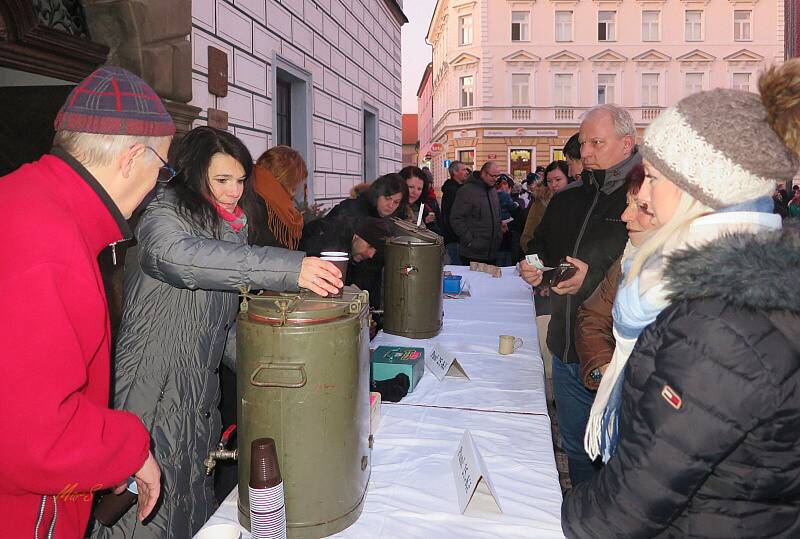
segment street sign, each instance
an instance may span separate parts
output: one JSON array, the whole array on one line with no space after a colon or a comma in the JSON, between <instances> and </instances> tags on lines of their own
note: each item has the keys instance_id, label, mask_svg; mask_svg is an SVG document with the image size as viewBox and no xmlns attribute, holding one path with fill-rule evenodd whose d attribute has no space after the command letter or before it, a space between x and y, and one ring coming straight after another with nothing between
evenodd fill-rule
<instances>
[{"instance_id":1,"label":"street sign","mask_svg":"<svg viewBox=\"0 0 800 539\"><path fill-rule=\"evenodd\" d=\"M441 143L433 143L431 146L431 148L432 152L436 153L441 152L443 147Z\"/></svg>"},{"instance_id":2,"label":"street sign","mask_svg":"<svg viewBox=\"0 0 800 539\"><path fill-rule=\"evenodd\" d=\"M443 165L445 169L449 168L452 162L452 160L447 159L443 161Z\"/></svg>"},{"instance_id":3,"label":"street sign","mask_svg":"<svg viewBox=\"0 0 800 539\"><path fill-rule=\"evenodd\" d=\"M494 154L488 154L488 159L491 160L496 159L497 157L497 155L493 153Z\"/></svg>"}]
</instances>

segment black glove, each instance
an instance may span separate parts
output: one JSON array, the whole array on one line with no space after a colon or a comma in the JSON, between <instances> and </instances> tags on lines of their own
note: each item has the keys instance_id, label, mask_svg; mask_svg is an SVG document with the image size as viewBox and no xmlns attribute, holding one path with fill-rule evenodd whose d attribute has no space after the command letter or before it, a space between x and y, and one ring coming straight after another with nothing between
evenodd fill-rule
<instances>
[{"instance_id":1,"label":"black glove","mask_svg":"<svg viewBox=\"0 0 800 539\"><path fill-rule=\"evenodd\" d=\"M407 395L410 384L410 380L406 374L400 373L391 379L380 381L373 381L371 385L373 391L380 392L382 401L391 402L397 402Z\"/></svg>"}]
</instances>

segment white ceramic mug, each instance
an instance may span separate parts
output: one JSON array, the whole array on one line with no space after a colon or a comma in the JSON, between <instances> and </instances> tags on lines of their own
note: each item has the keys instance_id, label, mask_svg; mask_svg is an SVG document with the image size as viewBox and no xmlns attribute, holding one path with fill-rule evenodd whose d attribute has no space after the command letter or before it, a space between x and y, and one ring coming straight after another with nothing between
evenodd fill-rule
<instances>
[{"instance_id":1,"label":"white ceramic mug","mask_svg":"<svg viewBox=\"0 0 800 539\"><path fill-rule=\"evenodd\" d=\"M210 526L201 530L195 537L195 539L241 539L241 530L238 525L229 523L223 523Z\"/></svg>"},{"instance_id":2,"label":"white ceramic mug","mask_svg":"<svg viewBox=\"0 0 800 539\"><path fill-rule=\"evenodd\" d=\"M499 335L499 353L502 355L508 355L513 353L521 347L523 346L523 340L519 338L509 335Z\"/></svg>"}]
</instances>

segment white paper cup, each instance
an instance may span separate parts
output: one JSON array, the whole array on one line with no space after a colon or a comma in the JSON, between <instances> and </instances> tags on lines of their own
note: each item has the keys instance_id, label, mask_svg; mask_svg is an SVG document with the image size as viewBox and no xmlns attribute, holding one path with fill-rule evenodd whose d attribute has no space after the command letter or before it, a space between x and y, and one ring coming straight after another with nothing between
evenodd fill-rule
<instances>
[{"instance_id":1,"label":"white paper cup","mask_svg":"<svg viewBox=\"0 0 800 539\"><path fill-rule=\"evenodd\" d=\"M320 253L321 258L322 257L348 257L349 259L349 253L338 251L324 251Z\"/></svg>"},{"instance_id":2,"label":"white paper cup","mask_svg":"<svg viewBox=\"0 0 800 539\"><path fill-rule=\"evenodd\" d=\"M235 524L223 523L225 524L216 524L203 529L195 536L195 539L241 539L241 531L239 526Z\"/></svg>"}]
</instances>

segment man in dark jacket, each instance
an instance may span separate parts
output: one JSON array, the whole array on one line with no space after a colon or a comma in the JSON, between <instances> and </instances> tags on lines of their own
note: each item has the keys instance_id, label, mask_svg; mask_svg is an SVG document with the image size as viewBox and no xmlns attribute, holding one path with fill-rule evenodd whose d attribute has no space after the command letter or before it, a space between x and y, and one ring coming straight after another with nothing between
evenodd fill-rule
<instances>
[{"instance_id":1,"label":"man in dark jacket","mask_svg":"<svg viewBox=\"0 0 800 539\"><path fill-rule=\"evenodd\" d=\"M495 186L496 181L500 174L500 169L494 161L487 161L479 171L472 174L464 185L458 191L450 215L450 224L459 239L459 255L463 265L468 265L473 261L493 264L502 240L502 234L508 228L501 222L499 201Z\"/></svg>"},{"instance_id":2,"label":"man in dark jacket","mask_svg":"<svg viewBox=\"0 0 800 539\"><path fill-rule=\"evenodd\" d=\"M455 233L450 225L449 220L452 207L455 200L456 194L461 186L465 183L468 176L467 167L463 162L457 160L452 162L448 170L450 178L442 185L442 200L441 211L443 219L442 226L446 251L450 259L450 263L455 265L460 264L460 259L458 255L458 237Z\"/></svg>"},{"instance_id":3,"label":"man in dark jacket","mask_svg":"<svg viewBox=\"0 0 800 539\"><path fill-rule=\"evenodd\" d=\"M378 252L382 252L386 238L392 236L392 227L390 223L383 219L368 217L361 220L354 228L352 223L345 219L327 217L309 222L305 225L299 248L309 256L319 256L324 251L337 251L349 253L352 265L372 258ZM354 284L349 282L345 284Z\"/></svg>"},{"instance_id":4,"label":"man in dark jacket","mask_svg":"<svg viewBox=\"0 0 800 539\"><path fill-rule=\"evenodd\" d=\"M573 277L552 288L551 301L552 317L548 328L547 345L553 355L553 384L560 431L569 462L570 476L573 485L592 478L595 468L583 449L583 438L594 395L581 382L579 359L575 351L574 336L577 309L599 284L612 263L620 257L627 239L626 229L620 217L626 206L625 175L642 160L635 147L635 126L628 112L613 105L602 105L590 110L581 124L580 132L581 154L585 168L582 174L583 185L562 191L553 197L529 245L529 252L538 254L547 267L556 267L563 259L579 268ZM544 274L523 261L520 268L523 278L532 285L540 285Z\"/></svg>"}]
</instances>

